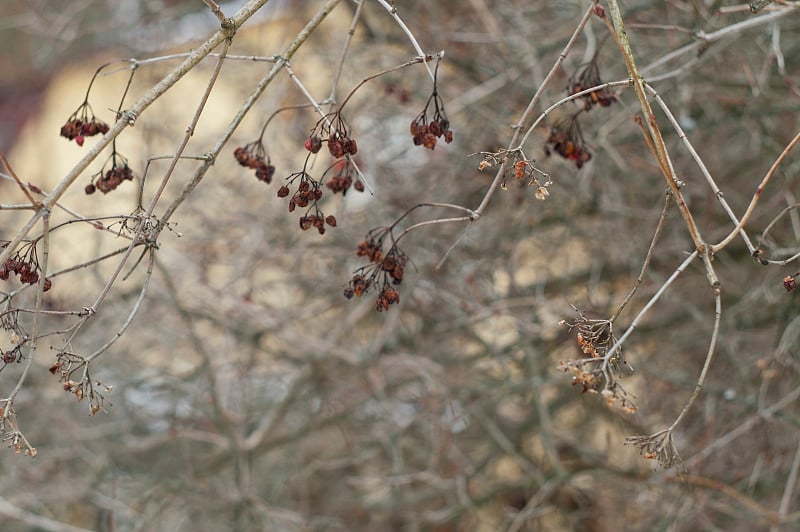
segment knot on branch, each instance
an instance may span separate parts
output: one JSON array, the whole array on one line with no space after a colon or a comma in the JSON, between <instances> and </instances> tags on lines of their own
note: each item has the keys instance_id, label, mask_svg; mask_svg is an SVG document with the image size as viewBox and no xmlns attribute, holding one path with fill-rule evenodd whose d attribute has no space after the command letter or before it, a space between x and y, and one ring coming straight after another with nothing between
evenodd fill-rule
<instances>
[{"instance_id":1,"label":"knot on branch","mask_svg":"<svg viewBox=\"0 0 800 532\"><path fill-rule=\"evenodd\" d=\"M234 20L230 18L225 18L221 24L221 29L226 39L231 41L237 30L236 24Z\"/></svg>"},{"instance_id":2,"label":"knot on branch","mask_svg":"<svg viewBox=\"0 0 800 532\"><path fill-rule=\"evenodd\" d=\"M132 128L134 126L137 118L137 114L131 110L125 110L118 114L118 119L122 118L126 120L128 125Z\"/></svg>"}]
</instances>

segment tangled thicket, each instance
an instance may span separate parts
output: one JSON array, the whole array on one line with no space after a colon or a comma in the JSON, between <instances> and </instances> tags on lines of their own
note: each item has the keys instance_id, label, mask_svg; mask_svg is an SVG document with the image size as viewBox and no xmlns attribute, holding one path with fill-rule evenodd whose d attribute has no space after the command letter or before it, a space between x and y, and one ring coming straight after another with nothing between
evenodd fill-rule
<instances>
[{"instance_id":1,"label":"tangled thicket","mask_svg":"<svg viewBox=\"0 0 800 532\"><path fill-rule=\"evenodd\" d=\"M0 326L0 437L11 449L34 457L48 483L71 487L51 496L11 452L0 455L9 485L20 493L0 512L28 525L41 518L95 528L90 515L120 528L346 530L431 529L554 530L686 528L742 529L796 524L800 445L796 426L799 322L796 294L798 125L793 111L800 98L800 12L795 2L741 4L675 2L621 6L616 2L410 2L318 0L294 3L266 33L283 36L278 44L248 41L248 18L271 3L253 0L234 15L207 1L219 29L189 51L103 65L66 107L59 132L84 158L58 176L26 174L25 164L3 153L0 210ZM221 124L203 121L221 86L240 95ZM191 70L193 103L169 104L166 90ZM72 398L81 403L90 420L75 415Z\"/></svg>"}]
</instances>

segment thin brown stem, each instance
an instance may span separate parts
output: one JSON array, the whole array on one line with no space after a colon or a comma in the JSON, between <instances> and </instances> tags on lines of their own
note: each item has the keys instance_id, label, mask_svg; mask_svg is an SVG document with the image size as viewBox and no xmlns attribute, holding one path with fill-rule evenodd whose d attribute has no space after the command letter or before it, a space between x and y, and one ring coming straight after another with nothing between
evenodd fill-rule
<instances>
[{"instance_id":1,"label":"thin brown stem","mask_svg":"<svg viewBox=\"0 0 800 532\"><path fill-rule=\"evenodd\" d=\"M734 229L722 240L717 244L711 246L712 252L716 253L727 246L743 228L748 221L754 210L759 200L764 189L774 175L778 168L791 151L800 141L800 133L799 131L783 150L774 162L756 189L748 206L744 214Z\"/></svg>"}]
</instances>

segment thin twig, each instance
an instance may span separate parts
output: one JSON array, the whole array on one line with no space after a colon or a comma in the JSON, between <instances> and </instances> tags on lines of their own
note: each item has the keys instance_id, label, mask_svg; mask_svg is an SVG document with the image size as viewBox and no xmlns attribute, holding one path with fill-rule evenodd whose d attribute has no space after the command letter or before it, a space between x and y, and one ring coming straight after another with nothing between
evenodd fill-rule
<instances>
[{"instance_id":1,"label":"thin twig","mask_svg":"<svg viewBox=\"0 0 800 532\"><path fill-rule=\"evenodd\" d=\"M698 257L699 253L696 249L687 257L661 286L658 290L642 308L630 324L625 332L617 341L605 354L603 360L603 367L605 371L612 357L617 353L628 336L633 332L649 309L657 302L667 289L694 259Z\"/></svg>"},{"instance_id":2,"label":"thin twig","mask_svg":"<svg viewBox=\"0 0 800 532\"><path fill-rule=\"evenodd\" d=\"M687 136L670 110L659 94L649 84L645 88L650 92L665 114L677 133L679 138L683 143L696 163L712 191L731 220L735 225L739 226L739 221L735 214L725 199L723 194L717 185L704 163L702 159L697 153ZM755 247L746 233L743 228L739 231L750 253L754 251Z\"/></svg>"},{"instance_id":3,"label":"thin twig","mask_svg":"<svg viewBox=\"0 0 800 532\"><path fill-rule=\"evenodd\" d=\"M127 317L125 321L110 340L96 350L90 355L86 357L85 362L88 364L105 352L123 335L133 321L140 309L145 296L147 294L152 276L155 259L155 250L151 247L148 251L149 255L149 259L144 280L137 299Z\"/></svg>"},{"instance_id":4,"label":"thin twig","mask_svg":"<svg viewBox=\"0 0 800 532\"><path fill-rule=\"evenodd\" d=\"M290 44L283 51L280 58L270 70L259 82L241 106L227 127L207 155L205 162L198 168L190 181L183 187L178 195L170 204L159 218L161 224L166 224L180 205L188 198L190 194L202 180L232 135L267 87L314 31L341 0L327 0L307 23Z\"/></svg>"},{"instance_id":5,"label":"thin twig","mask_svg":"<svg viewBox=\"0 0 800 532\"><path fill-rule=\"evenodd\" d=\"M593 13L594 7L594 3L587 8L570 38L558 57L553 66L531 99L514 127L514 132L511 139L508 144L508 150L511 151L516 144L522 128L535 108L544 91L577 41L583 30ZM481 215L488 205L496 190L502 182L505 172L505 165L501 164L493 180L481 201L478 207L474 210L476 214L476 219Z\"/></svg>"},{"instance_id":6,"label":"thin twig","mask_svg":"<svg viewBox=\"0 0 800 532\"><path fill-rule=\"evenodd\" d=\"M141 116L147 108L173 86L224 40L231 36L231 29L220 29L199 46L183 61L130 107L109 129L96 144L91 147L86 154L56 185L53 189L42 201L43 207L50 209L72 185L94 159L126 128L134 125L137 118ZM42 210L35 214L18 230L8 246L0 254L0 264L6 261L42 217ZM268 1L267 0L249 0L230 20L231 27L238 28Z\"/></svg>"},{"instance_id":7,"label":"thin twig","mask_svg":"<svg viewBox=\"0 0 800 532\"><path fill-rule=\"evenodd\" d=\"M384 0L377 0L389 13L406 35L419 56L422 57L427 57L427 55L419 44L415 36L399 16L395 7L391 6ZM435 82L435 76L429 65L425 62L425 66L432 80Z\"/></svg>"},{"instance_id":8,"label":"thin twig","mask_svg":"<svg viewBox=\"0 0 800 532\"><path fill-rule=\"evenodd\" d=\"M798 132L792 140L787 145L774 162L756 189L750 202L744 214L739 222L733 230L722 240L717 244L711 246L712 252L716 253L720 250L725 248L741 230L748 221L753 212L764 189L775 173L780 165L797 143L800 142L800 132Z\"/></svg>"},{"instance_id":9,"label":"thin twig","mask_svg":"<svg viewBox=\"0 0 800 532\"><path fill-rule=\"evenodd\" d=\"M672 194L666 194L664 207L663 207L657 223L656 229L648 249L639 274L634 285L631 289L626 297L615 312L609 319L610 322L615 322L616 320L632 299L641 284L643 280L653 254L654 249L663 229L667 213L671 204Z\"/></svg>"},{"instance_id":10,"label":"thin twig","mask_svg":"<svg viewBox=\"0 0 800 532\"><path fill-rule=\"evenodd\" d=\"M330 94L328 100L333 103L336 98L336 92L338 85L349 50L353 38L355 34L356 27L360 19L363 6L366 0L358 0L356 10L353 16L347 35L334 76Z\"/></svg>"},{"instance_id":11,"label":"thin twig","mask_svg":"<svg viewBox=\"0 0 800 532\"><path fill-rule=\"evenodd\" d=\"M798 474L800 471L800 441L798 444L792 463L778 510L778 514L781 519L785 519L788 513L797 483L798 478Z\"/></svg>"}]
</instances>

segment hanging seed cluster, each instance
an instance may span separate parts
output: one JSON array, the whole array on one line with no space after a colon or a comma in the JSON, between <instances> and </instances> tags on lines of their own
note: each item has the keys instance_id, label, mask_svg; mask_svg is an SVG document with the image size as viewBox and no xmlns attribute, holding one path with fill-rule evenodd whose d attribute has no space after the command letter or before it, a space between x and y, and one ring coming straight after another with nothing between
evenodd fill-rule
<instances>
[{"instance_id":1,"label":"hanging seed cluster","mask_svg":"<svg viewBox=\"0 0 800 532\"><path fill-rule=\"evenodd\" d=\"M383 248L384 240L390 233L388 229L372 230L356 249L356 255L367 259L369 264L358 269L344 289L343 295L350 300L353 296L360 297L378 286L379 291L376 301L376 310L380 312L389 309L390 305L400 302L400 292L394 287L401 284L408 261L407 255L394 243L384 255Z\"/></svg>"},{"instance_id":2,"label":"hanging seed cluster","mask_svg":"<svg viewBox=\"0 0 800 532\"><path fill-rule=\"evenodd\" d=\"M10 279L12 273L17 276L19 281L24 284L33 285L38 283L40 279L40 268L36 254L34 245L29 245L25 251L16 254L12 257L7 259L0 270L0 280L6 281ZM43 282L43 291L46 292L52 288L52 280L46 277ZM8 245L7 241L3 247Z\"/></svg>"},{"instance_id":3,"label":"hanging seed cluster","mask_svg":"<svg viewBox=\"0 0 800 532\"><path fill-rule=\"evenodd\" d=\"M60 136L67 138L69 140L74 140L80 146L84 145L85 137L94 136L100 134L104 134L108 132L109 126L95 117L88 102L84 101L60 129Z\"/></svg>"},{"instance_id":4,"label":"hanging seed cluster","mask_svg":"<svg viewBox=\"0 0 800 532\"><path fill-rule=\"evenodd\" d=\"M234 151L234 157L241 166L255 170L255 175L258 180L270 184L276 169L272 164L263 144L260 140L248 144L242 147L237 147Z\"/></svg>"},{"instance_id":5,"label":"hanging seed cluster","mask_svg":"<svg viewBox=\"0 0 800 532\"><path fill-rule=\"evenodd\" d=\"M602 84L597 63L597 58L596 56L570 79L567 89L567 94L569 96ZM616 95L607 88L603 88L586 94L581 97L584 103L584 110L589 111L594 104L605 108L617 101Z\"/></svg>"},{"instance_id":6,"label":"hanging seed cluster","mask_svg":"<svg viewBox=\"0 0 800 532\"><path fill-rule=\"evenodd\" d=\"M580 169L583 165L591 159L592 155L589 151L583 139L576 115L565 121L559 122L552 126L548 137L546 141L545 152L548 156L553 152L557 153L562 157L568 160L574 161L576 166Z\"/></svg>"}]
</instances>

